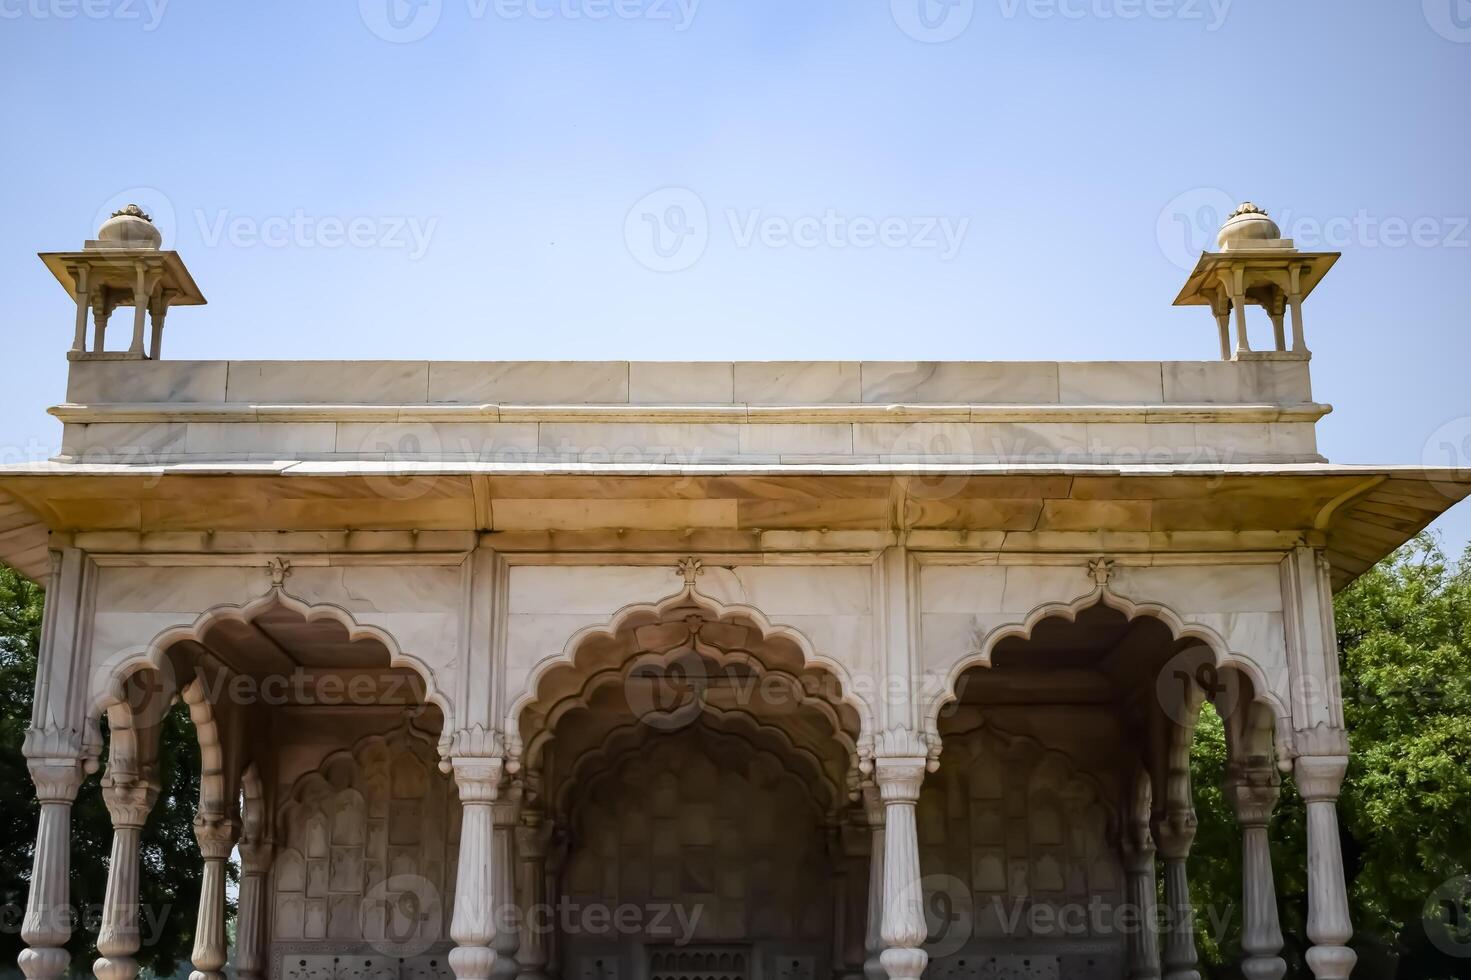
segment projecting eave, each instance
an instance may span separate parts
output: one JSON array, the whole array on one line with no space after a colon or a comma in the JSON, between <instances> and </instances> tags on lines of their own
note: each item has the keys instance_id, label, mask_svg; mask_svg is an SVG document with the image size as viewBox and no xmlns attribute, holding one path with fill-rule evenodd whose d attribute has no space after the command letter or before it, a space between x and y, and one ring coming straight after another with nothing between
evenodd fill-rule
<instances>
[{"instance_id":1,"label":"projecting eave","mask_svg":"<svg viewBox=\"0 0 1471 980\"><path fill-rule=\"evenodd\" d=\"M1143 465L918 464L914 463L698 465L673 464L277 461L160 464L156 465L40 463L0 467L0 558L39 580L45 576L47 531L86 535L117 550L158 550L161 541L207 547L219 532L307 531L331 533L453 531L495 533L507 546L592 547L642 541L654 549L677 532L693 546L716 551L782 541L801 533L805 548L857 547L903 534L916 547L1006 551L1154 553L1158 552L1273 550L1305 539L1324 547L1339 588L1400 546L1471 490L1471 474L1461 470L1321 464Z\"/></svg>"}]
</instances>

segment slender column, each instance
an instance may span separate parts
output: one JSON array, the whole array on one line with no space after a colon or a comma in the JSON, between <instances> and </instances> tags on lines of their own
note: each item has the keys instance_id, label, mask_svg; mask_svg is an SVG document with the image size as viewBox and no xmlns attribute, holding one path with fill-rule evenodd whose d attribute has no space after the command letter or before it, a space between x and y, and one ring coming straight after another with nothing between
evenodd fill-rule
<instances>
[{"instance_id":1,"label":"slender column","mask_svg":"<svg viewBox=\"0 0 1471 980\"><path fill-rule=\"evenodd\" d=\"M1279 307L1272 310L1269 314L1273 326L1275 350L1281 352L1287 350L1284 326L1284 310Z\"/></svg>"},{"instance_id":2,"label":"slender column","mask_svg":"<svg viewBox=\"0 0 1471 980\"><path fill-rule=\"evenodd\" d=\"M1304 353L1308 351L1305 340L1302 311L1301 278L1302 267L1295 265L1289 271L1290 278L1288 296L1288 302L1291 314L1292 348L1294 352Z\"/></svg>"},{"instance_id":3,"label":"slender column","mask_svg":"<svg viewBox=\"0 0 1471 980\"><path fill-rule=\"evenodd\" d=\"M236 941L237 951L236 973L238 980L261 980L266 974L267 905L266 878L274 856L274 842L269 840L242 841L239 847L241 858L241 877L238 896L237 933Z\"/></svg>"},{"instance_id":4,"label":"slender column","mask_svg":"<svg viewBox=\"0 0 1471 980\"><path fill-rule=\"evenodd\" d=\"M1232 291L1231 296L1233 307L1237 337L1236 353L1251 352L1247 331L1246 314L1246 299L1244 291L1244 268L1239 266L1232 270Z\"/></svg>"},{"instance_id":5,"label":"slender column","mask_svg":"<svg viewBox=\"0 0 1471 980\"><path fill-rule=\"evenodd\" d=\"M71 351L75 353L85 353L87 317L91 300L88 283L89 269L84 265L73 270L75 289L74 295L76 303L75 334Z\"/></svg>"},{"instance_id":6,"label":"slender column","mask_svg":"<svg viewBox=\"0 0 1471 980\"><path fill-rule=\"evenodd\" d=\"M151 329L150 347L148 356L152 359L157 360L161 359L161 347L163 330L168 309L169 298L173 295L170 291L160 290L150 303L149 309Z\"/></svg>"},{"instance_id":7,"label":"slender column","mask_svg":"<svg viewBox=\"0 0 1471 980\"><path fill-rule=\"evenodd\" d=\"M928 931L924 915L916 816L916 807L927 766L927 746L921 734L897 726L879 735L875 742L874 776L885 810L883 889L883 907L880 936L884 946L879 958L890 980L919 980L929 957L922 947Z\"/></svg>"},{"instance_id":8,"label":"slender column","mask_svg":"<svg viewBox=\"0 0 1471 980\"><path fill-rule=\"evenodd\" d=\"M1267 828L1281 790L1275 768L1268 766L1242 767L1228 774L1225 792L1232 805L1243 836L1243 916L1241 973L1249 980L1280 980L1286 974L1286 963L1279 954L1283 947Z\"/></svg>"},{"instance_id":9,"label":"slender column","mask_svg":"<svg viewBox=\"0 0 1471 980\"><path fill-rule=\"evenodd\" d=\"M148 303L147 274L145 263L138 260L135 264L135 279L133 293L135 311L132 340L128 352L141 357L144 352L145 319Z\"/></svg>"},{"instance_id":10,"label":"slender column","mask_svg":"<svg viewBox=\"0 0 1471 980\"><path fill-rule=\"evenodd\" d=\"M520 944L520 911L517 905L515 889L516 879L515 832L520 822L520 801L514 787L508 787L509 792L503 792L499 801L492 806L493 840L492 874L496 917L496 933L492 945L497 955L490 974L498 980L513 980L520 973L516 957Z\"/></svg>"},{"instance_id":11,"label":"slender column","mask_svg":"<svg viewBox=\"0 0 1471 980\"><path fill-rule=\"evenodd\" d=\"M95 291L92 297L94 334L93 353L102 353L105 349L105 335L109 319L116 305L109 295L110 290L104 285Z\"/></svg>"},{"instance_id":12,"label":"slender column","mask_svg":"<svg viewBox=\"0 0 1471 980\"><path fill-rule=\"evenodd\" d=\"M497 955L491 945L496 935L493 861L495 852L492 808L497 798L504 769L503 749L497 734L479 726L456 733L451 749L451 764L463 810L455 896L450 934L456 945L447 958L457 980L489 980Z\"/></svg>"},{"instance_id":13,"label":"slender column","mask_svg":"<svg viewBox=\"0 0 1471 980\"><path fill-rule=\"evenodd\" d=\"M1137 926L1129 934L1129 964L1128 977L1132 980L1156 980L1161 977L1160 961L1156 928L1156 878L1155 845L1146 820L1137 820L1126 832L1124 855L1127 889L1127 900L1137 914Z\"/></svg>"},{"instance_id":14,"label":"slender column","mask_svg":"<svg viewBox=\"0 0 1471 980\"><path fill-rule=\"evenodd\" d=\"M547 980L548 944L547 930L551 928L553 918L547 913L546 862L552 827L539 810L529 809L522 815L521 826L516 829L516 845L520 875L519 891L522 897L521 940L516 961L519 967L518 980Z\"/></svg>"},{"instance_id":15,"label":"slender column","mask_svg":"<svg viewBox=\"0 0 1471 980\"><path fill-rule=\"evenodd\" d=\"M1197 949L1195 944L1194 919L1189 889L1187 867L1188 858L1196 833L1196 816L1192 809L1172 809L1155 825L1155 837L1165 865L1165 899L1170 915L1161 958L1164 980L1200 980Z\"/></svg>"},{"instance_id":16,"label":"slender column","mask_svg":"<svg viewBox=\"0 0 1471 980\"><path fill-rule=\"evenodd\" d=\"M1300 755L1294 760L1296 786L1306 805L1308 861L1308 909L1307 936L1314 944L1304 955L1317 980L1346 980L1357 959L1356 953L1346 945L1353 933L1349 912L1336 808L1336 803L1348 763L1347 755Z\"/></svg>"},{"instance_id":17,"label":"slender column","mask_svg":"<svg viewBox=\"0 0 1471 980\"><path fill-rule=\"evenodd\" d=\"M29 980L58 980L66 970L71 956L63 947L72 934L73 920L69 892L70 854L70 821L72 805L86 773L81 759L61 756L66 732L32 729L27 732L24 749L40 803L40 812L29 893L21 933L28 947L19 954L18 965Z\"/></svg>"},{"instance_id":18,"label":"slender column","mask_svg":"<svg viewBox=\"0 0 1471 980\"><path fill-rule=\"evenodd\" d=\"M202 881L191 960L194 967L189 980L224 980L223 969L227 959L227 938L225 908L225 864L238 838L238 822L230 816L200 813L194 818L194 830L204 862Z\"/></svg>"},{"instance_id":19,"label":"slender column","mask_svg":"<svg viewBox=\"0 0 1471 980\"><path fill-rule=\"evenodd\" d=\"M1215 316L1217 323L1222 360L1230 360L1232 355L1230 336L1230 312L1229 307L1224 312L1216 312Z\"/></svg>"},{"instance_id":20,"label":"slender column","mask_svg":"<svg viewBox=\"0 0 1471 980\"><path fill-rule=\"evenodd\" d=\"M161 789L156 781L142 779L134 775L109 772L103 779L103 798L111 817L113 835L106 887L97 944L99 958L94 961L93 972L99 980L132 980L141 969L134 956L140 948L139 915L139 847L141 831Z\"/></svg>"},{"instance_id":21,"label":"slender column","mask_svg":"<svg viewBox=\"0 0 1471 980\"><path fill-rule=\"evenodd\" d=\"M870 833L867 917L863 971L865 980L887 980L887 973L880 959L884 946L881 934L883 916L885 831L883 802L876 785L865 789L865 807Z\"/></svg>"},{"instance_id":22,"label":"slender column","mask_svg":"<svg viewBox=\"0 0 1471 980\"><path fill-rule=\"evenodd\" d=\"M842 905L840 917L840 937L836 951L837 975L843 980L864 980L864 962L866 950L867 892L866 886L870 859L869 851L871 832L867 824L851 813L838 829L841 861L844 872L841 878L842 890Z\"/></svg>"}]
</instances>

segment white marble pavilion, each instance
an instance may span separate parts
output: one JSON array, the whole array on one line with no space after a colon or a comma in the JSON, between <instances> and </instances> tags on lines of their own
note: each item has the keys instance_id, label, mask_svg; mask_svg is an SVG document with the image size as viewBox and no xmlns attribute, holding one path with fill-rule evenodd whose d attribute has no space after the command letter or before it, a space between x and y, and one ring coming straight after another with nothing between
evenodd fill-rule
<instances>
[{"instance_id":1,"label":"white marble pavilion","mask_svg":"<svg viewBox=\"0 0 1471 980\"><path fill-rule=\"evenodd\" d=\"M1318 980L1349 977L1354 961L1335 806L1347 759L1331 596L1471 490L1464 473L1406 467L1333 465L1319 455L1302 303L1338 256L1298 251L1257 208L1242 207L1176 301L1212 308L1221 359L1186 362L907 363L365 362L171 361L160 357L166 312L205 301L183 263L136 208L119 213L81 250L42 256L76 305L61 454L50 462L0 467L0 557L47 587L46 621L27 758L42 805L20 965L29 980L52 980L90 965L68 963L69 814L81 783L99 773L115 832L95 977L130 980L138 973L139 830L160 790L158 722L177 698L186 702L204 758L196 829L206 880L197 915L193 980L549 980L1196 979L1188 881L1195 817L1188 771L1192 727L1207 698L1227 721L1230 801L1243 836L1243 969L1254 980L1284 975L1267 827L1285 772L1308 803L1309 965ZM224 865L239 847L238 945L227 968Z\"/></svg>"}]
</instances>

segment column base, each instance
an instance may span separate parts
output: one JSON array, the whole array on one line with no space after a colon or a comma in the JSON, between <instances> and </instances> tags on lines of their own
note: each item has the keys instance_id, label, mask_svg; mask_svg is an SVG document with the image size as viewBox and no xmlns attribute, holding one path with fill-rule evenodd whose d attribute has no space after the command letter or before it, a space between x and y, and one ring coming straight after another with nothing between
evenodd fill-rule
<instances>
[{"instance_id":1,"label":"column base","mask_svg":"<svg viewBox=\"0 0 1471 980\"><path fill-rule=\"evenodd\" d=\"M487 946L457 946L448 953L448 960L457 980L491 980L492 970L498 957L495 951Z\"/></svg>"},{"instance_id":2,"label":"column base","mask_svg":"<svg viewBox=\"0 0 1471 980\"><path fill-rule=\"evenodd\" d=\"M68 951L59 947L29 947L19 954L17 962L19 967L28 980L57 980L65 973L71 957Z\"/></svg>"},{"instance_id":3,"label":"column base","mask_svg":"<svg viewBox=\"0 0 1471 980\"><path fill-rule=\"evenodd\" d=\"M1351 949L1345 946L1329 946L1319 945L1311 948L1305 953L1305 958L1316 980L1347 980L1357 960L1357 954Z\"/></svg>"},{"instance_id":4,"label":"column base","mask_svg":"<svg viewBox=\"0 0 1471 980\"><path fill-rule=\"evenodd\" d=\"M135 958L120 955L111 957L101 956L93 963L93 974L100 980L133 980L140 971L140 966Z\"/></svg>"},{"instance_id":5,"label":"column base","mask_svg":"<svg viewBox=\"0 0 1471 980\"><path fill-rule=\"evenodd\" d=\"M880 953L880 959L889 980L919 980L928 961L928 954L922 949L912 948L892 947Z\"/></svg>"},{"instance_id":6,"label":"column base","mask_svg":"<svg viewBox=\"0 0 1471 980\"><path fill-rule=\"evenodd\" d=\"M1267 956L1263 957L1248 957L1241 962L1240 969L1246 980L1282 980L1286 973L1287 967L1285 961L1279 956Z\"/></svg>"}]
</instances>

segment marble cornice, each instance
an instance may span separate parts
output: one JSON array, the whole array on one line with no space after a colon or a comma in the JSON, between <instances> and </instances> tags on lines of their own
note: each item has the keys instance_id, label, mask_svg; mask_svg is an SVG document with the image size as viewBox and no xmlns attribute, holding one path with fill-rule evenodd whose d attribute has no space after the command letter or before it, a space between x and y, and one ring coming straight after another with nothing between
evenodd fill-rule
<instances>
[{"instance_id":1,"label":"marble cornice","mask_svg":"<svg viewBox=\"0 0 1471 980\"><path fill-rule=\"evenodd\" d=\"M282 403L277 404L145 402L141 403L61 404L49 409L50 414L68 424L199 422L298 422L529 423L552 422L627 424L669 423L673 424L934 423L1238 423L1315 422L1332 411L1332 406L1313 402L1290 404L965 404L943 405L900 404L756 405L627 405L407 404L394 405Z\"/></svg>"}]
</instances>

